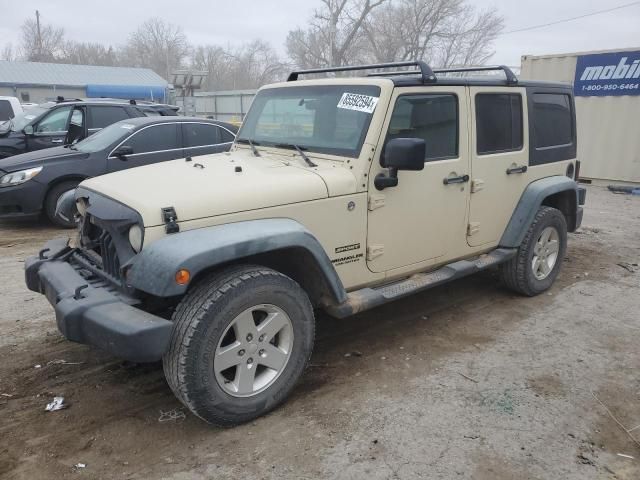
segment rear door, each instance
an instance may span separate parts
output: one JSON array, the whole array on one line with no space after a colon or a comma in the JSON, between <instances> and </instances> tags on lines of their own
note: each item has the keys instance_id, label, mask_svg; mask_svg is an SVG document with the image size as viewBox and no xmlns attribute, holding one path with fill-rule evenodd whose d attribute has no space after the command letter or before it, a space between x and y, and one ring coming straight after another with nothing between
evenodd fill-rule
<instances>
[{"instance_id":1,"label":"rear door","mask_svg":"<svg viewBox=\"0 0 640 480\"><path fill-rule=\"evenodd\" d=\"M90 135L105 127L124 119L130 118L127 108L123 106L105 105L88 105L88 135Z\"/></svg>"},{"instance_id":2,"label":"rear door","mask_svg":"<svg viewBox=\"0 0 640 480\"><path fill-rule=\"evenodd\" d=\"M467 242L471 247L485 246L489 247L497 245L528 181L528 134L526 89L517 87L470 87L473 126L472 131L471 194L469 218L467 229Z\"/></svg>"},{"instance_id":3,"label":"rear door","mask_svg":"<svg viewBox=\"0 0 640 480\"><path fill-rule=\"evenodd\" d=\"M184 157L183 149L181 146L181 133L179 123L162 123L144 127L131 135L114 148L108 158L108 169L110 172ZM134 152L123 159L115 156L112 152L122 145L130 146Z\"/></svg>"},{"instance_id":4,"label":"rear door","mask_svg":"<svg viewBox=\"0 0 640 480\"><path fill-rule=\"evenodd\" d=\"M195 156L222 152L227 149L223 143L221 128L216 125L205 123L188 122L181 124L182 128L185 152L185 156Z\"/></svg>"}]
</instances>

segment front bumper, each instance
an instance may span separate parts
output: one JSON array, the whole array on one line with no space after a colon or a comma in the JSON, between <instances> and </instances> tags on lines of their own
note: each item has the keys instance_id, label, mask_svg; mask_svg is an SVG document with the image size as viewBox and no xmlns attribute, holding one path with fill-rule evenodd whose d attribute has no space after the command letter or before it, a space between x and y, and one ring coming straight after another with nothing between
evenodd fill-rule
<instances>
[{"instance_id":1,"label":"front bumper","mask_svg":"<svg viewBox=\"0 0 640 480\"><path fill-rule=\"evenodd\" d=\"M22 184L9 187L4 187L0 188L0 218L11 218L30 217L37 216L41 211L45 193L45 186L32 180L30 180ZM0 171L0 176L4 175Z\"/></svg>"},{"instance_id":2,"label":"front bumper","mask_svg":"<svg viewBox=\"0 0 640 480\"><path fill-rule=\"evenodd\" d=\"M88 272L68 261L73 252L65 238L49 241L38 256L28 258L25 263L25 280L29 289L45 295L54 308L59 331L69 340L92 345L124 359L136 362L151 362L160 360L168 347L173 325L172 322L146 312L133 306L137 301L120 293L105 282L97 279Z\"/></svg>"}]
</instances>

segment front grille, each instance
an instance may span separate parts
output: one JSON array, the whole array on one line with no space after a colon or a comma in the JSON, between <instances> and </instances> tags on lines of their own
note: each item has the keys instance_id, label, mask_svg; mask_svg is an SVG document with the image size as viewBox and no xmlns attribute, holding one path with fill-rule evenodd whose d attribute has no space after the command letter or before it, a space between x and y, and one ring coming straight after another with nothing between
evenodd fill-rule
<instances>
[{"instance_id":1,"label":"front grille","mask_svg":"<svg viewBox=\"0 0 640 480\"><path fill-rule=\"evenodd\" d=\"M106 231L103 230L98 240L99 246L99 251L102 261L102 270L109 275L119 280L120 278L120 264L117 252L111 235Z\"/></svg>"},{"instance_id":2,"label":"front grille","mask_svg":"<svg viewBox=\"0 0 640 480\"><path fill-rule=\"evenodd\" d=\"M74 256L74 260L85 268L90 270L94 273L107 279L114 283L121 285L122 281L120 267L120 262L115 243L110 233L106 230L97 225L85 221L82 230L82 247Z\"/></svg>"}]
</instances>

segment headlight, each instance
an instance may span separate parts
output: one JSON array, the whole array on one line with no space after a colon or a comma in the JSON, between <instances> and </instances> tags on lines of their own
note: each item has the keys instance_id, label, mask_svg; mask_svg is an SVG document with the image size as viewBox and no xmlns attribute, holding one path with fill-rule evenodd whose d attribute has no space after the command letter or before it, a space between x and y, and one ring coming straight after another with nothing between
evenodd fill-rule
<instances>
[{"instance_id":1,"label":"headlight","mask_svg":"<svg viewBox=\"0 0 640 480\"><path fill-rule=\"evenodd\" d=\"M136 253L139 253L142 247L143 239L143 231L139 225L133 225L129 230L128 235L131 246Z\"/></svg>"},{"instance_id":2,"label":"headlight","mask_svg":"<svg viewBox=\"0 0 640 480\"><path fill-rule=\"evenodd\" d=\"M6 174L0 178L0 187L5 187L17 185L21 184L31 179L37 175L41 172L43 167L38 167L15 172Z\"/></svg>"}]
</instances>

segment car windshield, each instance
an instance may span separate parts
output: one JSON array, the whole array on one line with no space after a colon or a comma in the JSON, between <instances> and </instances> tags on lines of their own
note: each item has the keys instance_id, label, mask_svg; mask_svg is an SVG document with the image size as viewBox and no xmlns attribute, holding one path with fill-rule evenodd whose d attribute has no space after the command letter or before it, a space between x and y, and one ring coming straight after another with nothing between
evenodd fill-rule
<instances>
[{"instance_id":1,"label":"car windshield","mask_svg":"<svg viewBox=\"0 0 640 480\"><path fill-rule=\"evenodd\" d=\"M74 145L73 148L84 153L92 153L100 151L108 147L122 139L126 136L133 132L136 127L132 124L125 120L113 124L104 128L99 131Z\"/></svg>"},{"instance_id":2,"label":"car windshield","mask_svg":"<svg viewBox=\"0 0 640 480\"><path fill-rule=\"evenodd\" d=\"M23 112L16 115L10 122L11 126L11 130L15 132L20 132L30 123L36 118L39 117L49 109L38 107L30 107L29 109Z\"/></svg>"},{"instance_id":3,"label":"car windshield","mask_svg":"<svg viewBox=\"0 0 640 480\"><path fill-rule=\"evenodd\" d=\"M238 135L238 143L251 141L254 145L281 146L291 148L298 147L303 150L314 152L353 157L358 157L380 94L380 88L372 85L315 85L307 86L275 88L262 90L256 96Z\"/></svg>"}]
</instances>

